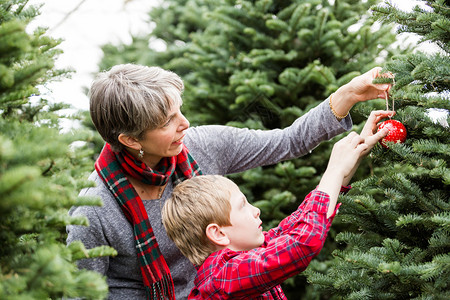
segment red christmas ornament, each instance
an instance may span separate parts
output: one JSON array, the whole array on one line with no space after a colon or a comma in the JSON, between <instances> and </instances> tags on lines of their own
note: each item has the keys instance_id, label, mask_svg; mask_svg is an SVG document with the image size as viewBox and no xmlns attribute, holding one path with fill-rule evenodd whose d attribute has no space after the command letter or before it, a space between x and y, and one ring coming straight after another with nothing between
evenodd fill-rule
<instances>
[{"instance_id":1,"label":"red christmas ornament","mask_svg":"<svg viewBox=\"0 0 450 300\"><path fill-rule=\"evenodd\" d=\"M402 143L406 141L407 132L405 126L400 122L396 120L388 120L383 122L379 125L378 130L379 131L384 128L388 128L389 132L387 136L380 140L381 145L385 148L389 148L387 147L386 142Z\"/></svg>"}]
</instances>

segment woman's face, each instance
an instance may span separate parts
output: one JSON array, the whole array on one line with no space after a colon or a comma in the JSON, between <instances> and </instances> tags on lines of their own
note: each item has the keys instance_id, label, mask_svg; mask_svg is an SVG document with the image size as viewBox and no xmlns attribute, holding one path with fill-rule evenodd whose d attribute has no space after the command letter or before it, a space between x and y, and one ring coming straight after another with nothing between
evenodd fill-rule
<instances>
[{"instance_id":1,"label":"woman's face","mask_svg":"<svg viewBox=\"0 0 450 300\"><path fill-rule=\"evenodd\" d=\"M155 167L158 162L164 157L170 157L178 155L181 152L183 139L185 135L185 130L189 128L189 122L180 111L180 104L175 104L170 111L167 119L163 125L155 129L148 130L144 133L144 137L139 141L145 154L144 159L146 163L149 167Z\"/></svg>"}]
</instances>

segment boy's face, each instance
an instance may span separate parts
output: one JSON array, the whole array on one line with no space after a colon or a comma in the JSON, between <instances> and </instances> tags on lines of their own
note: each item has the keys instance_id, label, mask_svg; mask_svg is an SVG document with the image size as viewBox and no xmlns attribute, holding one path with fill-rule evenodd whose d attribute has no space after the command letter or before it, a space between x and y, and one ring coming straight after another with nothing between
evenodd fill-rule
<instances>
[{"instance_id":1,"label":"boy's face","mask_svg":"<svg viewBox=\"0 0 450 300\"><path fill-rule=\"evenodd\" d=\"M264 241L264 236L262 232L262 222L259 217L260 215L260 210L249 203L244 195L234 183L231 192L230 202L231 206L230 218L231 226L225 226L221 228L226 233L230 243L227 248L236 251L245 251L253 249L262 245Z\"/></svg>"}]
</instances>

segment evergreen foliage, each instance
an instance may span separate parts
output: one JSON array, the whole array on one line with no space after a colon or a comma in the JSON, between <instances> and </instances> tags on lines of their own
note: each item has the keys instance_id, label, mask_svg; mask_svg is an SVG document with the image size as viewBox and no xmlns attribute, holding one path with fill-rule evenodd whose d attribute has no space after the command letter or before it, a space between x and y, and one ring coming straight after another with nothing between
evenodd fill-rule
<instances>
[{"instance_id":1,"label":"evergreen foliage","mask_svg":"<svg viewBox=\"0 0 450 300\"><path fill-rule=\"evenodd\" d=\"M385 60L408 49L401 50L393 47L396 36L389 25L379 25L366 13L378 0L359 1L353 0L293 0L285 1L263 0L248 1L224 0L169 0L149 13L156 28L146 36L134 37L131 45L107 45L103 46L104 56L99 69L109 69L113 64L130 62L147 65L157 65L174 71L182 76L186 87L182 109L193 126L207 124L221 124L258 129L284 128L312 108L316 106L338 88L356 76L380 64ZM308 192L316 186L326 167L334 140L323 143L310 154L302 158L265 167L258 168L231 176L251 201L260 208L265 225L270 228L296 208ZM290 299L306 298L303 278L296 278L288 281L284 288ZM360 178L367 177L374 170L371 161L366 161L356 176ZM363 119L364 110L359 114L358 105L352 114L356 130L360 130ZM332 231L319 259L326 258L334 248ZM156 42L165 44L164 50L155 49ZM334 223L333 230L339 227L339 221Z\"/></svg>"},{"instance_id":2,"label":"evergreen foliage","mask_svg":"<svg viewBox=\"0 0 450 300\"><path fill-rule=\"evenodd\" d=\"M386 64L385 69L396 75L392 95L397 113L395 117L404 124L409 134L404 144L391 144L387 150L381 147L375 148L372 155L377 166L373 176L355 183L352 193L342 198L343 205L341 211L342 222L357 230L340 232L335 239L343 245L333 253L336 259L321 263L322 272L309 272L308 280L315 286L321 286L321 293L328 299L450 299L450 235L449 227L450 221L449 118L448 111L450 107L450 25L450 5L447 0L425 1L426 7L417 6L410 12L402 11L388 3L373 7L374 15L384 22L395 22L400 25L398 32L418 33L422 42L433 42L439 47L436 52L430 53L418 51L394 57ZM446 117L436 121L432 114L438 110L447 112Z\"/></svg>"},{"instance_id":3,"label":"evergreen foliage","mask_svg":"<svg viewBox=\"0 0 450 300\"><path fill-rule=\"evenodd\" d=\"M76 198L79 190L88 185L86 181L88 169L92 169L92 151L84 147L73 148L72 142L89 138L88 132L65 134L60 132L61 111L66 105L50 103L41 96L37 87L67 74L69 70L59 70L54 67L54 60L61 51L56 47L61 42L45 35L45 29L39 28L28 34L25 29L30 21L39 14L38 8L28 5L26 0L1 0L0 5L0 223L0 299L53 299L65 297L85 297L91 299L100 299L106 297L107 287L104 279L96 273L77 269L75 261L81 258L115 254L115 250L108 248L86 250L81 243L75 243L67 248L65 244L65 225L70 224L87 225L87 219L69 217L67 211L73 205L101 205L99 199Z\"/></svg>"}]
</instances>

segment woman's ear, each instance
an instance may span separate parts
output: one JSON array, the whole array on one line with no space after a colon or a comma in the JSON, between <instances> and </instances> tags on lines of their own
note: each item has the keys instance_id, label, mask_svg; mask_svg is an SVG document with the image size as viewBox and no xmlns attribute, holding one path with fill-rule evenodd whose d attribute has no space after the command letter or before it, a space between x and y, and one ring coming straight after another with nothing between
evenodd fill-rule
<instances>
[{"instance_id":1,"label":"woman's ear","mask_svg":"<svg viewBox=\"0 0 450 300\"><path fill-rule=\"evenodd\" d=\"M118 141L126 147L139 151L142 147L141 145L136 138L132 137L129 136L122 133L118 136Z\"/></svg>"},{"instance_id":2,"label":"woman's ear","mask_svg":"<svg viewBox=\"0 0 450 300\"><path fill-rule=\"evenodd\" d=\"M214 223L207 225L206 232L206 234L209 240L214 244L218 246L225 247L227 247L230 243L230 241L226 234L222 231L221 226L218 225Z\"/></svg>"}]
</instances>

